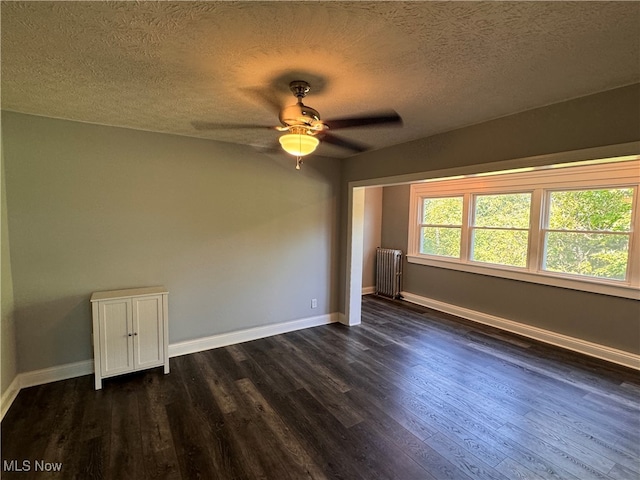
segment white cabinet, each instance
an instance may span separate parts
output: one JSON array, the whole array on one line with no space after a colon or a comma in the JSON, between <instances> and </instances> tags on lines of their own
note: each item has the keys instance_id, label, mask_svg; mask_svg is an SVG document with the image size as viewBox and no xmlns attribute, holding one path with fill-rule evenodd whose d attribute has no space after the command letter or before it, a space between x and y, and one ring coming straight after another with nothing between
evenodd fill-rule
<instances>
[{"instance_id":1,"label":"white cabinet","mask_svg":"<svg viewBox=\"0 0 640 480\"><path fill-rule=\"evenodd\" d=\"M169 373L168 345L168 293L164 287L143 288L98 292L94 293L91 298L93 322L93 335L95 382L96 390L101 388L103 378L164 365L164 374Z\"/></svg>"}]
</instances>

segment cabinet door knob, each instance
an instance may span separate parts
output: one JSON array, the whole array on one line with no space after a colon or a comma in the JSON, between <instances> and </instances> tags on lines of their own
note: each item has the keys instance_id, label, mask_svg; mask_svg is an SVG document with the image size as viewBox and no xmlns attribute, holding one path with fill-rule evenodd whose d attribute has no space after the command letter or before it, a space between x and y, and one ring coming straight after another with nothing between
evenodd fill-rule
<instances>
[{"instance_id":1,"label":"cabinet door knob","mask_svg":"<svg viewBox=\"0 0 640 480\"><path fill-rule=\"evenodd\" d=\"M137 332L133 332L135 333L132 335L137 336L138 335Z\"/></svg>"},{"instance_id":2,"label":"cabinet door knob","mask_svg":"<svg viewBox=\"0 0 640 480\"><path fill-rule=\"evenodd\" d=\"M127 335L130 337L133 335L130 333Z\"/></svg>"}]
</instances>

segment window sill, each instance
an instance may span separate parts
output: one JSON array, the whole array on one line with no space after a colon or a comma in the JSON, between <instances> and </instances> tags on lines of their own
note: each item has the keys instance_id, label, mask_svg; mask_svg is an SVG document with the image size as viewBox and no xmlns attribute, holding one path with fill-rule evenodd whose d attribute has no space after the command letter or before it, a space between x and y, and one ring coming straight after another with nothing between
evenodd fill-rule
<instances>
[{"instance_id":1,"label":"window sill","mask_svg":"<svg viewBox=\"0 0 640 480\"><path fill-rule=\"evenodd\" d=\"M438 259L422 255L406 255L409 263L472 273L534 283L618 297L640 300L640 288L626 284L614 284L613 282L599 281L587 279L579 279L559 274L547 273L536 273L524 270L518 270L496 265L482 265L475 263L464 263L459 261Z\"/></svg>"}]
</instances>

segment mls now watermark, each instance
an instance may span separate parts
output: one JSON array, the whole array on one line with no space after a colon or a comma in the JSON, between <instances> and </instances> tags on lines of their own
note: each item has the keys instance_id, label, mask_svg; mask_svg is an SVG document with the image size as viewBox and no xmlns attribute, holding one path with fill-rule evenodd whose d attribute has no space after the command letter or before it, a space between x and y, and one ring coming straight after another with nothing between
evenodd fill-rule
<instances>
[{"instance_id":1,"label":"mls now watermark","mask_svg":"<svg viewBox=\"0 0 640 480\"><path fill-rule=\"evenodd\" d=\"M6 472L28 472L32 471L39 472L58 472L62 471L63 463L61 462L47 462L43 460L21 460L23 461L15 460L3 460L2 466L2 470Z\"/></svg>"}]
</instances>

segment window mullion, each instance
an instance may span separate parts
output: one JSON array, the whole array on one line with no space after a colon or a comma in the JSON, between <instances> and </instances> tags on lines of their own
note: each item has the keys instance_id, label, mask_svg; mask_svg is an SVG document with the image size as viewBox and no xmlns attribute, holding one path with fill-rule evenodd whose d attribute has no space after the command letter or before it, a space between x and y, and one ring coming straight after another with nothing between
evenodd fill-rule
<instances>
[{"instance_id":1,"label":"window mullion","mask_svg":"<svg viewBox=\"0 0 640 480\"><path fill-rule=\"evenodd\" d=\"M473 210L471 205L473 196L469 193L465 193L463 197L463 212L461 230L461 238L460 261L465 262L469 262L470 258L471 233L472 215Z\"/></svg>"},{"instance_id":2,"label":"window mullion","mask_svg":"<svg viewBox=\"0 0 640 480\"><path fill-rule=\"evenodd\" d=\"M422 201L422 197L418 194L416 199L415 185L411 185L411 195L412 201L410 202L409 215L410 221L408 231L408 254L414 255L419 253L420 237L422 233L422 209L421 205Z\"/></svg>"},{"instance_id":3,"label":"window mullion","mask_svg":"<svg viewBox=\"0 0 640 480\"><path fill-rule=\"evenodd\" d=\"M544 248L544 231L543 227L546 223L545 217L544 198L544 191L541 189L536 189L532 191L531 203L528 252L528 263L527 267L529 271L536 272L542 268L541 262Z\"/></svg>"},{"instance_id":4,"label":"window mullion","mask_svg":"<svg viewBox=\"0 0 640 480\"><path fill-rule=\"evenodd\" d=\"M640 233L640 192L638 187L634 187L633 213L630 236L629 254L628 261L628 279L631 285L638 287L640 284Z\"/></svg>"}]
</instances>

